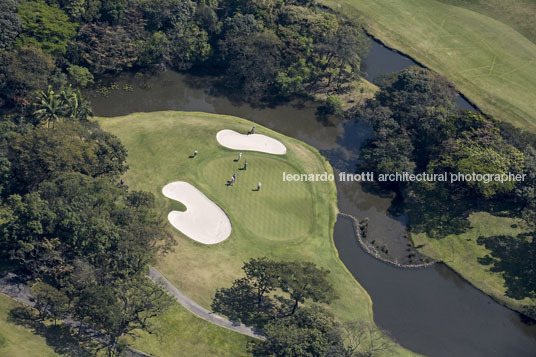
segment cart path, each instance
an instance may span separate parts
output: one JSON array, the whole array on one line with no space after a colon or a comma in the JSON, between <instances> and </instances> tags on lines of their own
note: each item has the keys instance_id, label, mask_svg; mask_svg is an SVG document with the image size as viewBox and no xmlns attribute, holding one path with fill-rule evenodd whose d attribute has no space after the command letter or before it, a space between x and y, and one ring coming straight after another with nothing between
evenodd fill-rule
<instances>
[{"instance_id":1,"label":"cart path","mask_svg":"<svg viewBox=\"0 0 536 357\"><path fill-rule=\"evenodd\" d=\"M183 294L157 270L150 266L148 275L150 279L157 283L161 284L164 289L176 299L176 301L192 313L201 318L214 324L257 339L264 340L265 338L261 331L243 324L231 321L208 310L198 304Z\"/></svg>"}]
</instances>

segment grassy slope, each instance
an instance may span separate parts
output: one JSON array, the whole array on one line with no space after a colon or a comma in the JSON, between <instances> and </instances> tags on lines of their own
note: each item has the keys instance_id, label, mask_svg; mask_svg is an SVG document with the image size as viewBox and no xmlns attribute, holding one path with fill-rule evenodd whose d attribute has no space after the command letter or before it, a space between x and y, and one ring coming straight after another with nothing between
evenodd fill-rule
<instances>
[{"instance_id":1,"label":"grassy slope","mask_svg":"<svg viewBox=\"0 0 536 357\"><path fill-rule=\"evenodd\" d=\"M319 173L333 171L328 162L312 147L257 125L257 132L266 133L284 143L288 149L287 155L281 157L259 153L245 152L244 156L248 161L248 171L237 171L239 165L234 162L237 152L221 147L214 137L220 129L232 129L245 133L254 123L233 117L200 113L159 112L135 114L123 117L99 119L103 128L118 135L129 151L129 170L124 180L133 189L142 189L155 193L161 214L168 214L171 202L160 193L166 183L181 180L191 182L226 211L233 225L233 231L229 239L217 245L207 246L195 242L170 227L178 242L174 252L157 263L158 269L182 291L203 305L208 307L217 288L230 285L233 280L240 276L242 263L252 257L267 256L277 259L310 260L331 271L330 278L340 298L331 305L333 312L341 319L372 320L371 300L365 290L357 283L338 258L332 239L333 227L336 217L336 189L334 183L282 183L282 173ZM228 188L225 184L234 171L238 174L236 186ZM196 147L200 151L197 160L187 158ZM259 180L263 183L262 192L252 192ZM400 349L397 354L404 355L409 351Z\"/></svg>"},{"instance_id":2,"label":"grassy slope","mask_svg":"<svg viewBox=\"0 0 536 357\"><path fill-rule=\"evenodd\" d=\"M536 62L536 45L510 27L485 15L459 7L449 5L431 0L342 0L320 0L325 4L334 8L342 9L348 14L361 15L368 30L376 37L391 47L409 55L428 67L451 79L458 89L485 112L499 119L530 130L536 130L536 73L533 69Z\"/></svg>"},{"instance_id":3,"label":"grassy slope","mask_svg":"<svg viewBox=\"0 0 536 357\"><path fill-rule=\"evenodd\" d=\"M20 304L6 295L0 294L0 356L9 357L15 357L38 356L42 357L53 356L58 356L51 347L46 344L46 338L34 334L28 329L24 327L8 321L8 312Z\"/></svg>"},{"instance_id":4,"label":"grassy slope","mask_svg":"<svg viewBox=\"0 0 536 357\"><path fill-rule=\"evenodd\" d=\"M536 73L533 69L536 62L536 45L511 28L495 19L499 19L516 28L534 29L531 20L526 21L519 17L504 13L502 9L525 14L524 19L532 18L529 13L534 13L534 5L523 8L524 0L517 0L509 2L469 0L441 0L452 4L465 6L481 13L431 0L374 0L346 0L342 1L320 0L333 8L345 9L347 13L361 15L369 31L387 45L409 55L426 66L444 75L454 82L458 89L485 112L520 127L531 130L536 130ZM478 263L477 258L484 256L488 251L475 242L479 235L490 236L497 234L515 234L516 230L509 227L513 221L507 218L496 217L483 213L476 213L471 218L473 229L459 236L450 236L441 240L428 239L425 235L414 236L415 245L426 244L421 250L424 254L444 261L480 289L517 310L528 300L517 301L504 296L504 281L500 274L489 272L487 267Z\"/></svg>"},{"instance_id":5,"label":"grassy slope","mask_svg":"<svg viewBox=\"0 0 536 357\"><path fill-rule=\"evenodd\" d=\"M212 324L195 316L177 303L164 315L152 321L158 329L158 336L138 332L139 337L129 343L135 348L156 357L174 357L209 356L236 357L247 356L246 347L250 338Z\"/></svg>"},{"instance_id":6,"label":"grassy slope","mask_svg":"<svg viewBox=\"0 0 536 357\"><path fill-rule=\"evenodd\" d=\"M534 24L536 17L536 2L533 0L510 0L506 1L502 0L437 0L439 1L448 4L465 8L485 15L493 18L510 26L536 44L536 27Z\"/></svg>"},{"instance_id":7,"label":"grassy slope","mask_svg":"<svg viewBox=\"0 0 536 357\"><path fill-rule=\"evenodd\" d=\"M505 296L504 280L500 273L490 272L489 267L478 263L477 259L482 257L491 252L482 245L480 245L475 241L481 236L488 237L496 235L508 235L515 236L523 231L521 221L513 218L493 216L487 213L481 212L470 215L471 229L460 235L451 235L441 239L430 239L424 234L412 235L415 246L424 245L419 251L426 255L443 261L454 269L475 286L497 300L502 301L509 306L520 311L523 305L536 305L536 301L531 301L527 298L523 300L512 299Z\"/></svg>"}]
</instances>

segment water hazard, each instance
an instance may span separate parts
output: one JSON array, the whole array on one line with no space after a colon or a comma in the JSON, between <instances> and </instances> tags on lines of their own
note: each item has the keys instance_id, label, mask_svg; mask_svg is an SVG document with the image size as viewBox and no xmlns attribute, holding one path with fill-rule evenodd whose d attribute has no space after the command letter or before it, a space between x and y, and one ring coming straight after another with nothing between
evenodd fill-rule
<instances>
[{"instance_id":1,"label":"water hazard","mask_svg":"<svg viewBox=\"0 0 536 357\"><path fill-rule=\"evenodd\" d=\"M433 356L536 356L536 328L523 324L518 314L502 306L477 290L444 265L418 270L404 270L382 263L363 252L357 244L349 220L340 218L336 226L335 241L343 262L371 295L376 323L391 334L400 344L414 351ZM134 87L134 91L112 90L107 97L95 95L91 98L95 114L99 116L117 116L135 112L167 110L197 111L233 115L251 120L289 136L302 140L316 147L329 159L335 170L352 171L359 156L359 146L372 134L367 127L353 122L340 122L332 123L316 120L316 105L307 101L296 101L274 107L254 108L246 104L235 102L215 92L210 83L210 78L186 76L175 72L166 72L153 77L143 79L126 73L116 80L119 87L128 84ZM401 250L407 242L403 237L405 230L405 217L391 217L387 213L392 198L383 198L363 191L358 183L338 183L339 210L360 218L369 217L368 237L385 237ZM399 70L415 63L408 58L389 50L375 42L364 67L369 73L369 79L373 81L382 73ZM473 109L461 96L457 102L465 109Z\"/></svg>"}]
</instances>

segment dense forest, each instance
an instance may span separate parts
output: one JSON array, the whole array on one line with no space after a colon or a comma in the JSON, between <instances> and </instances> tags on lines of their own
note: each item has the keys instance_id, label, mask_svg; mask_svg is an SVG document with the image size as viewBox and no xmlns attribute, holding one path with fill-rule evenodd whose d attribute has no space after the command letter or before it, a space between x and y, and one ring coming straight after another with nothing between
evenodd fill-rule
<instances>
[{"instance_id":1,"label":"dense forest","mask_svg":"<svg viewBox=\"0 0 536 357\"><path fill-rule=\"evenodd\" d=\"M360 59L367 49L368 40L359 24L352 20L320 9L313 0L230 1L148 0L5 0L0 3L0 193L0 258L3 266L15 271L30 287L35 297L36 310L18 308L11 317L38 330L44 328L48 322L72 318L89 328L90 335L96 331L99 343L78 331L73 345L65 348L72 355L91 355L104 347L108 355L119 355L124 349L121 338L137 328L152 332L151 318L160 314L170 306L172 299L146 277L147 267L159 255L173 249L174 241L165 230L163 217L157 215L152 194L129 190L120 177L126 170L127 151L116 137L100 129L97 123L90 121L92 107L79 91L94 85L105 76L114 76L123 71L161 71L165 69L207 71L221 79L221 85L245 100L254 103L305 94L319 86L335 93L359 78ZM306 297L299 297L292 312L292 319L305 318L307 309L297 312L297 304ZM333 318L320 311L306 318L326 319L335 327ZM308 331L319 337L320 327ZM335 342L341 348L339 337Z\"/></svg>"},{"instance_id":2,"label":"dense forest","mask_svg":"<svg viewBox=\"0 0 536 357\"><path fill-rule=\"evenodd\" d=\"M108 354L121 353L120 338L135 329L151 330L151 319L171 305L171 299L145 276L148 265L175 245L154 208L153 195L130 190L119 177L126 171L127 152L119 140L91 121L91 106L79 90L95 84L100 78L126 71L208 71L219 78L222 85L248 102L256 103L312 93L321 86L336 94L360 78L360 61L366 54L369 40L357 21L321 8L314 0L1 0L0 9L0 260L26 277L37 299L37 312L19 311L19 316L37 321L71 316L95 328L106 337ZM376 136L363 146L358 169L384 173L402 172L527 173L526 181L506 184L474 182L397 182L369 189L392 191L398 195L394 210L407 212L411 231L437 238L467 230L469 213L484 210L496 214L523 218L533 231L536 212L536 138L479 113L461 112L454 105L455 90L445 79L423 68L411 68L382 79L378 94L352 114L369 122ZM289 262L274 262L261 259L244 264L245 277L217 292L212 308L234 319L265 329L269 339L250 348L257 355L299 355L304 350L315 348L311 355L354 355L345 337L359 342L363 338L349 333L378 334L373 327L338 325L329 312L316 305L301 307L306 298L324 304L334 299L331 287L323 280L328 272L312 265ZM500 237L482 242L493 252L481 262L505 274L508 295L517 299L536 297L535 264L536 241L533 233L515 237ZM389 349L381 333L372 339L377 345L367 347L375 351ZM307 291L300 290L296 280L311 282ZM74 353L82 356L84 346Z\"/></svg>"},{"instance_id":3,"label":"dense forest","mask_svg":"<svg viewBox=\"0 0 536 357\"><path fill-rule=\"evenodd\" d=\"M49 83L56 91L69 84L78 88L90 85L100 76L128 70L162 70L168 68L182 71L192 69L209 71L221 77L221 84L251 102L256 102L306 93L315 87L322 86L336 91L359 77L360 59L367 50L368 40L359 24L352 20L320 9L313 0L272 0L266 1L192 0L34 0L30 1L6 0L0 6L3 31L0 41L0 97L4 107L26 110L34 101L35 90L43 90Z\"/></svg>"},{"instance_id":4,"label":"dense forest","mask_svg":"<svg viewBox=\"0 0 536 357\"><path fill-rule=\"evenodd\" d=\"M522 218L528 230L535 230L536 136L495 120L482 114L457 109L454 102L456 92L447 80L428 70L415 66L383 78L377 95L358 110L357 115L371 123L375 136L362 147L358 170L369 170L378 173L433 173L526 174L523 181L456 181L377 182L369 189L395 192L397 196L392 207L394 213L407 212L410 231L414 233L426 233L430 238L440 239L450 234L460 234L470 228L468 217L471 212L486 211L496 215ZM505 237L478 241L493 252L480 262L484 264L493 264L490 270L502 272L505 278L508 296L519 299L536 297L536 286L533 278L536 268L534 253L536 241L531 238L533 234L525 234L516 239ZM531 308L526 313L534 314Z\"/></svg>"}]
</instances>

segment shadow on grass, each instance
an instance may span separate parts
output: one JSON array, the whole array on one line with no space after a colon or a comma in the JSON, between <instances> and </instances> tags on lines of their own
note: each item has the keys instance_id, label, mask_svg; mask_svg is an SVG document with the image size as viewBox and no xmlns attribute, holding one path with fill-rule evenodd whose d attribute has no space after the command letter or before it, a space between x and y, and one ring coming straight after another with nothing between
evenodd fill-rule
<instances>
[{"instance_id":1,"label":"shadow on grass","mask_svg":"<svg viewBox=\"0 0 536 357\"><path fill-rule=\"evenodd\" d=\"M48 324L41 320L31 308L25 306L23 307L17 307L9 311L8 321L32 330L36 334L45 338L47 345L53 347L56 353L68 356L79 356L83 357L90 356L96 356L98 351L104 347L89 336L85 335L65 324Z\"/></svg>"},{"instance_id":2,"label":"shadow on grass","mask_svg":"<svg viewBox=\"0 0 536 357\"><path fill-rule=\"evenodd\" d=\"M493 272L499 272L504 277L506 290L506 295L512 298L520 300L526 297L536 299L536 232L519 234L515 237L507 236L479 237L477 240L478 244L483 245L492 252L484 257L478 259L480 264L490 266L489 270ZM530 317L536 318L536 314L532 311L534 315Z\"/></svg>"}]
</instances>

